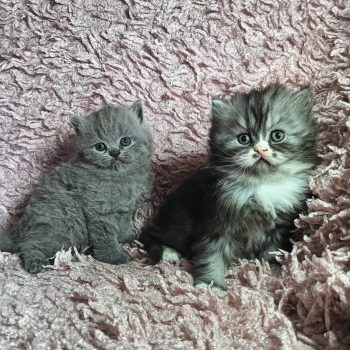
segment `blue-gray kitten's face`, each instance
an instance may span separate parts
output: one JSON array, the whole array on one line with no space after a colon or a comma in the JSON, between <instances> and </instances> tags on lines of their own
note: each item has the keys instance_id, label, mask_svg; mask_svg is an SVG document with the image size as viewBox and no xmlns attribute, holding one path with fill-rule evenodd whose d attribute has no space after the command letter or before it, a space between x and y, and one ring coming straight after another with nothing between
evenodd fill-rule
<instances>
[{"instance_id":1,"label":"blue-gray kitten's face","mask_svg":"<svg viewBox=\"0 0 350 350\"><path fill-rule=\"evenodd\" d=\"M275 171L279 169L290 173L294 170L310 168L314 164L316 157L316 124L311 116L312 98L308 88L295 92L273 84L262 91L255 91L234 97L229 100L213 100L213 118L210 139L212 158L214 165L228 171L234 169L246 175L259 175Z\"/></svg>"},{"instance_id":2,"label":"blue-gray kitten's face","mask_svg":"<svg viewBox=\"0 0 350 350\"><path fill-rule=\"evenodd\" d=\"M143 121L142 105L139 100L129 108L107 106L100 110L89 115L85 118L72 117L72 123L78 135L78 153L86 162L94 165L100 168L114 168L120 171L130 169L130 167L137 167L148 162L151 156L152 150L152 139L149 130Z\"/></svg>"}]
</instances>

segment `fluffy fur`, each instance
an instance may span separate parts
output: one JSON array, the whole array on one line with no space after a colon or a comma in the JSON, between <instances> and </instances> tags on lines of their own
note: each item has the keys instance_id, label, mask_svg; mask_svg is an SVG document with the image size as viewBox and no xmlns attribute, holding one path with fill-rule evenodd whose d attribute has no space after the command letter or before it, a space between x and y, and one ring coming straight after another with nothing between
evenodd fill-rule
<instances>
[{"instance_id":1,"label":"fluffy fur","mask_svg":"<svg viewBox=\"0 0 350 350\"><path fill-rule=\"evenodd\" d=\"M213 100L212 127L210 133L210 148L211 154L209 166L190 179L171 195L162 207L154 223L144 230L140 239L155 261L161 258L164 245L175 249L185 256L193 259L196 284L213 282L217 287L226 288L225 272L230 263L240 258L257 258L272 261L276 258L271 252L276 252L279 248L288 249L290 233L293 228L293 221L302 210L308 191L308 171L314 166L316 159L316 125L311 115L312 99L308 88L295 92L280 86L272 85L261 91L256 91L236 96L228 100Z\"/></svg>"},{"instance_id":2,"label":"fluffy fur","mask_svg":"<svg viewBox=\"0 0 350 350\"><path fill-rule=\"evenodd\" d=\"M129 257L122 249L120 243L129 242L134 238L131 221L131 217L139 205L150 193L152 186L152 176L150 170L150 162L152 151L152 140L150 132L143 121L142 104L138 100L129 108L108 106L83 118L73 117L72 122L77 134L77 154L75 159L60 166L42 185L30 200L20 221L11 233L1 235L0 250L21 253L25 269L32 274L42 270L43 266L48 264L48 259L53 257L58 250L75 246L80 251L88 246L92 247L95 258L101 261L113 264L126 263Z\"/></svg>"}]
</instances>

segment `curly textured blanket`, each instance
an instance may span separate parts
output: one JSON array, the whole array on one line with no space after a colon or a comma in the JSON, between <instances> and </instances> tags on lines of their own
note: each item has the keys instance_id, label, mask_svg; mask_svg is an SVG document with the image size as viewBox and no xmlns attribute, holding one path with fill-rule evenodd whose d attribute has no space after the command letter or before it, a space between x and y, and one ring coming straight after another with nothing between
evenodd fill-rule
<instances>
[{"instance_id":1,"label":"curly textured blanket","mask_svg":"<svg viewBox=\"0 0 350 350\"><path fill-rule=\"evenodd\" d=\"M129 247L136 260L126 266L113 266L97 262L88 256L59 253L52 270L33 276L24 272L16 255L0 252L0 349L334 349L350 349L350 103L350 11L346 0L239 0L235 1L173 0L0 0L0 151L1 229L6 228L17 214L42 176L61 159L71 130L68 117L73 113L84 114L107 103L122 104L131 103L138 97L145 101L145 115L154 132L156 148L153 165L158 178L153 199L137 217L138 228L169 190L205 162L211 95L226 95L259 87L278 81L290 87L298 87L310 83L316 101L315 112L321 131L321 163L314 172L310 184L315 197L308 202L309 214L296 221L305 237L287 257L280 277L273 275L268 265L252 261L243 261L228 272L228 292L215 294L210 290L198 290L193 287L190 266L184 260L179 267L163 263L156 266L146 265L138 247Z\"/></svg>"}]
</instances>

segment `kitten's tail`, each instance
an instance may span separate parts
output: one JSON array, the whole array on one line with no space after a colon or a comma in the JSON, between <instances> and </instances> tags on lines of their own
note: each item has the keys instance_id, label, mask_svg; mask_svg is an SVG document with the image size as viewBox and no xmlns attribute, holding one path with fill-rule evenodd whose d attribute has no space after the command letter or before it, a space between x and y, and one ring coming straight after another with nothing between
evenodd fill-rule
<instances>
[{"instance_id":1,"label":"kitten's tail","mask_svg":"<svg viewBox=\"0 0 350 350\"><path fill-rule=\"evenodd\" d=\"M18 252L18 248L16 243L13 241L12 237L13 236L6 232L0 234L0 251L5 252L15 253Z\"/></svg>"},{"instance_id":2,"label":"kitten's tail","mask_svg":"<svg viewBox=\"0 0 350 350\"><path fill-rule=\"evenodd\" d=\"M153 263L157 263L162 259L163 251L163 247L161 243L154 238L149 234L148 230L152 228L149 227L142 230L140 235L138 239L144 246L144 248L147 252Z\"/></svg>"}]
</instances>

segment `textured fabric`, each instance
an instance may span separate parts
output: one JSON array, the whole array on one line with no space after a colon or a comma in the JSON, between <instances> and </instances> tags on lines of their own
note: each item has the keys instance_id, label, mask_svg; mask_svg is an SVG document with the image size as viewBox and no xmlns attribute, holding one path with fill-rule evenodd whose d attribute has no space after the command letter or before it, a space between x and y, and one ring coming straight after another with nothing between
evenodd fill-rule
<instances>
[{"instance_id":1,"label":"textured fabric","mask_svg":"<svg viewBox=\"0 0 350 350\"><path fill-rule=\"evenodd\" d=\"M308 202L310 213L296 222L306 239L287 258L280 277L275 277L266 265L244 261L227 275L229 290L218 294L193 288L189 267L184 260L180 267L162 263L154 267L143 263L138 247L131 248L137 260L126 266L112 266L99 263L83 255L74 260L68 253L59 253L54 270L33 277L24 272L17 256L0 252L0 349L7 349L285 349L330 348L345 349L350 347L350 117L350 12L347 0L252 0L222 1L92 0L0 0L0 226L4 230L20 210L42 176L69 152L69 115L82 115L107 103L128 104L141 97L145 102L145 117L152 127L156 146L154 164L157 180L153 199L137 217L137 228L149 216L166 193L206 161L206 149L210 112L210 98L261 87L276 81L296 88L309 83L315 97L315 114L320 126L320 164L314 172L310 183L315 197Z\"/></svg>"}]
</instances>

